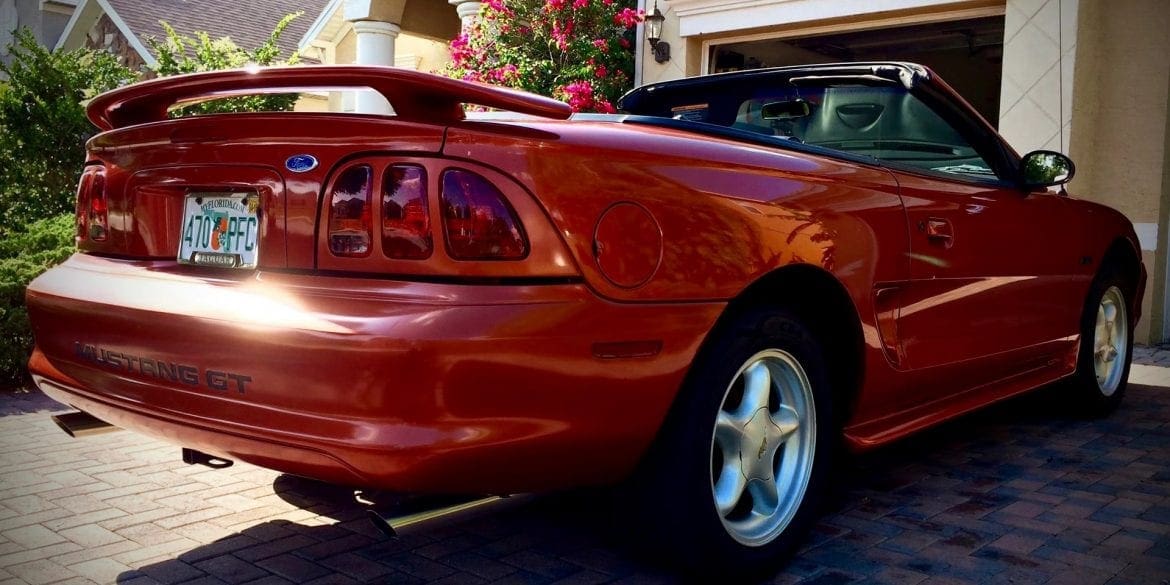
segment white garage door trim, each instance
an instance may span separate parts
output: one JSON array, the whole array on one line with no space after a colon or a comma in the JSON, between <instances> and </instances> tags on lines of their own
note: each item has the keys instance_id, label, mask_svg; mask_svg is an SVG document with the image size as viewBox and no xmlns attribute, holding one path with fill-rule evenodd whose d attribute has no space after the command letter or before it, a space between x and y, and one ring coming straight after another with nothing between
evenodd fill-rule
<instances>
[{"instance_id":1,"label":"white garage door trim","mask_svg":"<svg viewBox=\"0 0 1170 585\"><path fill-rule=\"evenodd\" d=\"M700 75L707 75L710 71L711 47L724 44L765 40L779 40L845 32L879 29L998 16L1003 16L1006 10L1004 3L999 5L955 9L942 5L938 6L938 10L925 13L875 15L871 18L792 28L788 30L741 35L726 36L703 40L702 46ZM745 14L743 23L754 22ZM680 22L685 22L685 17L680 9ZM680 30L687 31L680 23Z\"/></svg>"}]
</instances>

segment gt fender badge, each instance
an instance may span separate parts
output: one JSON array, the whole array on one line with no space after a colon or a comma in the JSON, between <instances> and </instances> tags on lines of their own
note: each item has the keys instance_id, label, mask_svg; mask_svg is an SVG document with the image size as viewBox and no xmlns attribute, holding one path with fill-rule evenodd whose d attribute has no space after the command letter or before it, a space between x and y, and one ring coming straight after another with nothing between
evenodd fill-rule
<instances>
[{"instance_id":1,"label":"gt fender badge","mask_svg":"<svg viewBox=\"0 0 1170 585\"><path fill-rule=\"evenodd\" d=\"M318 161L314 156L306 154L290 156L285 163L286 168L290 171L298 173L308 172L318 166Z\"/></svg>"}]
</instances>

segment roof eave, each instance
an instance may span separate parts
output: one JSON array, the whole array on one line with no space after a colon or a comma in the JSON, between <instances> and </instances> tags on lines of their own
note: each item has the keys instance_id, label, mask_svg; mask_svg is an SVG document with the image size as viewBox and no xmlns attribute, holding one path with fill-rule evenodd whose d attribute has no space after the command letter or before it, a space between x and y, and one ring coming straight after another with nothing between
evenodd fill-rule
<instances>
[{"instance_id":1,"label":"roof eave","mask_svg":"<svg viewBox=\"0 0 1170 585\"><path fill-rule=\"evenodd\" d=\"M76 34L86 35L89 29L104 12L134 50L142 59L147 66L152 67L157 64L157 60L150 52L142 41L106 0L82 0L72 15L54 48L58 50L68 48L69 39ZM79 48L82 44L71 48ZM85 28L78 29L79 25Z\"/></svg>"},{"instance_id":2,"label":"roof eave","mask_svg":"<svg viewBox=\"0 0 1170 585\"><path fill-rule=\"evenodd\" d=\"M311 46L311 43L317 40L342 5L344 0L331 0L314 21L313 23L298 42L298 52L303 52Z\"/></svg>"}]
</instances>

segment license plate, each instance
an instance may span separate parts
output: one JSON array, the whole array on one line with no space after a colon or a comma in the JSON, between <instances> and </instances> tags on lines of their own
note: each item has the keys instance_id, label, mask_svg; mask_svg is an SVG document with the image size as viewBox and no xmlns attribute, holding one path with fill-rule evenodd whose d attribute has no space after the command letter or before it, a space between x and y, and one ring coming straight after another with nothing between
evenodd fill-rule
<instances>
[{"instance_id":1,"label":"license plate","mask_svg":"<svg viewBox=\"0 0 1170 585\"><path fill-rule=\"evenodd\" d=\"M187 194L185 199L179 246L178 261L183 263L228 268L253 269L257 266L259 234L259 197L257 193L237 192Z\"/></svg>"}]
</instances>

